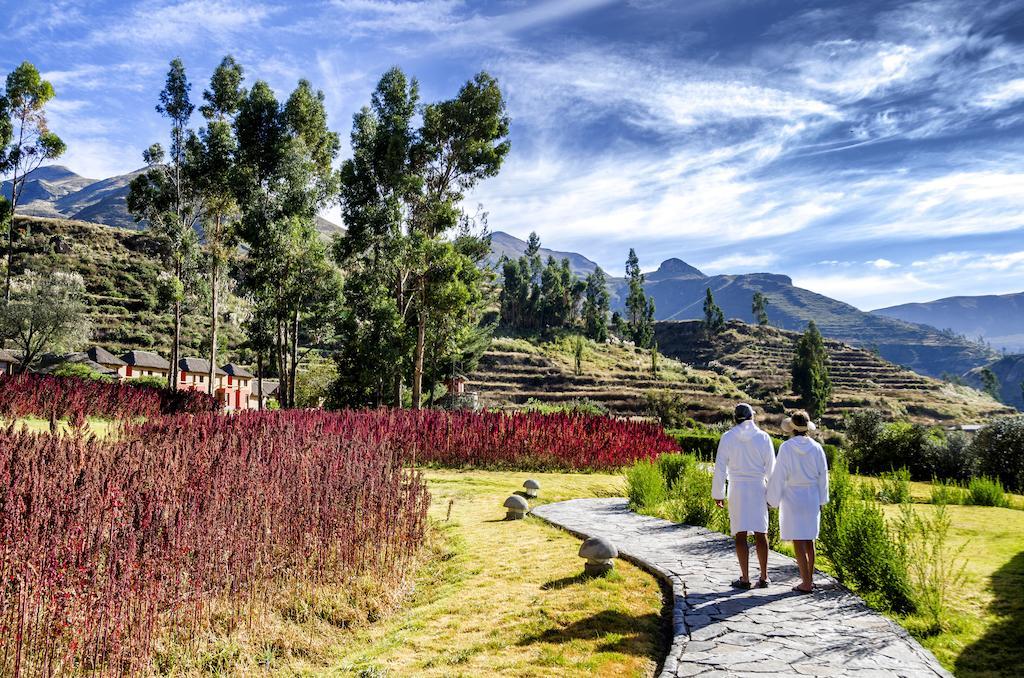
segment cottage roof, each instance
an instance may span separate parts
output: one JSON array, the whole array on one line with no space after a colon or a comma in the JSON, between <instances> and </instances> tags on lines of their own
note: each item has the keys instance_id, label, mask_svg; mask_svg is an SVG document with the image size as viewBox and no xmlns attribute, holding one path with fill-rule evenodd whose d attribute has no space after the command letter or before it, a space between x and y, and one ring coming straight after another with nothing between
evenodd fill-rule
<instances>
[{"instance_id":1,"label":"cottage roof","mask_svg":"<svg viewBox=\"0 0 1024 678\"><path fill-rule=\"evenodd\" d=\"M244 378L252 378L255 376L242 366L233 363L229 363L220 368L227 374L235 377Z\"/></svg>"},{"instance_id":2,"label":"cottage roof","mask_svg":"<svg viewBox=\"0 0 1024 678\"><path fill-rule=\"evenodd\" d=\"M153 352L138 350L134 350L128 352L120 357L126 364L142 368L169 370L170 366L169 362L161 356Z\"/></svg>"},{"instance_id":3,"label":"cottage roof","mask_svg":"<svg viewBox=\"0 0 1024 678\"><path fill-rule=\"evenodd\" d=\"M280 385L279 380L273 379L263 379L262 392L264 397L271 396L276 396L278 390ZM258 387L254 387L253 394L257 395Z\"/></svg>"},{"instance_id":4,"label":"cottage roof","mask_svg":"<svg viewBox=\"0 0 1024 678\"><path fill-rule=\"evenodd\" d=\"M179 360L179 369L184 372L203 374L208 374L210 370L210 364L208 360L200 358L190 357L186 357ZM226 373L220 368L216 368L216 374L222 375Z\"/></svg>"},{"instance_id":5,"label":"cottage roof","mask_svg":"<svg viewBox=\"0 0 1024 678\"><path fill-rule=\"evenodd\" d=\"M20 363L20 358L15 354L11 351L7 349L0 349L0 362L15 363Z\"/></svg>"},{"instance_id":6,"label":"cottage roof","mask_svg":"<svg viewBox=\"0 0 1024 678\"><path fill-rule=\"evenodd\" d=\"M104 365L123 366L127 363L100 346L93 346L84 352L88 355L89 359L99 364Z\"/></svg>"}]
</instances>

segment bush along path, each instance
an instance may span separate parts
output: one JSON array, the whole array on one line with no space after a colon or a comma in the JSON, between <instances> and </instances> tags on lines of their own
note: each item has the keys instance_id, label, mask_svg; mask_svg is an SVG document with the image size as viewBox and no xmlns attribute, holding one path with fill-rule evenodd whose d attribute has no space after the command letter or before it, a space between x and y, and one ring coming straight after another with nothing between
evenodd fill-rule
<instances>
[{"instance_id":1,"label":"bush along path","mask_svg":"<svg viewBox=\"0 0 1024 678\"><path fill-rule=\"evenodd\" d=\"M864 602L820 572L815 577L822 589L809 596L791 592L791 588L799 579L795 560L772 551L769 558L769 573L774 583L767 589L742 591L729 588L738 571L731 538L699 527L683 525L630 512L625 498L576 499L538 507L532 514L582 537L601 536L614 541L621 555L669 582L673 592L673 640L660 677L800 675L819 676L885 676L922 677L951 675L902 628L869 608Z\"/></svg>"}]
</instances>

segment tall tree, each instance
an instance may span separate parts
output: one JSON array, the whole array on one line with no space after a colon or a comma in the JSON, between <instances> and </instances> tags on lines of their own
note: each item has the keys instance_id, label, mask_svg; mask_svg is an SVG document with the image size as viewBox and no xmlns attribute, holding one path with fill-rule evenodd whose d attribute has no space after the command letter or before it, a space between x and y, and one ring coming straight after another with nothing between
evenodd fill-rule
<instances>
[{"instance_id":1,"label":"tall tree","mask_svg":"<svg viewBox=\"0 0 1024 678\"><path fill-rule=\"evenodd\" d=\"M703 306L704 320L703 322L705 330L710 333L716 333L721 331L725 325L724 315L722 310L715 301L711 290L707 287L705 299Z\"/></svg>"},{"instance_id":2,"label":"tall tree","mask_svg":"<svg viewBox=\"0 0 1024 678\"><path fill-rule=\"evenodd\" d=\"M45 274L30 272L14 280L11 301L0 308L0 329L5 337L10 337L22 355L18 371L23 372L34 365L41 354L46 351L59 352L76 349L88 340L89 330L84 299L84 284L81 275L58 271Z\"/></svg>"},{"instance_id":3,"label":"tall tree","mask_svg":"<svg viewBox=\"0 0 1024 678\"><path fill-rule=\"evenodd\" d=\"M206 210L203 227L208 257L208 272L210 296L209 394L214 395L217 349L221 279L233 242L233 220L237 213L237 204L235 198L235 159L237 148L233 125L234 119L245 96L242 67L229 55L224 58L213 74L209 87L202 95L206 103L200 109L208 124L199 133L199 148L195 179L198 189L203 193Z\"/></svg>"},{"instance_id":4,"label":"tall tree","mask_svg":"<svg viewBox=\"0 0 1024 678\"><path fill-rule=\"evenodd\" d=\"M369 103L354 116L351 137L352 157L343 163L341 171L341 205L347 233L335 242L335 256L348 273L344 287L351 307L343 323L343 345L338 373L359 387L354 389L338 387L335 401L353 405L372 404L366 400L376 396L376 405L387 399L395 407L402 406L403 372L402 356L406 355L406 320L410 311L407 224L407 202L410 195L418 195L422 187L422 177L415 166L414 148L419 142L413 121L419 102L418 82L408 79L400 69L392 68L381 77ZM384 383L390 391L386 396L380 391ZM376 342L377 352L366 342Z\"/></svg>"},{"instance_id":5,"label":"tall tree","mask_svg":"<svg viewBox=\"0 0 1024 678\"><path fill-rule=\"evenodd\" d=\"M237 231L249 249L243 288L272 319L274 340L271 359L279 380L279 399L283 406L294 407L297 370L309 351L300 352L300 345L312 346L324 342L327 335L333 333L333 319L340 301L340 278L314 228L317 213L337 191L337 176L331 165L341 145L336 134L328 129L324 95L302 79L283 107L265 82L259 80L240 102L234 123L237 142L235 197L242 209Z\"/></svg>"},{"instance_id":6,"label":"tall tree","mask_svg":"<svg viewBox=\"0 0 1024 678\"><path fill-rule=\"evenodd\" d=\"M752 313L755 319L756 323L760 326L768 325L769 321L767 311L767 307L769 303L767 298L760 290L753 293L752 302Z\"/></svg>"},{"instance_id":7,"label":"tall tree","mask_svg":"<svg viewBox=\"0 0 1024 678\"><path fill-rule=\"evenodd\" d=\"M34 65L26 60L7 76L4 91L0 98L0 176L10 173L11 177L11 194L8 205L0 205L0 219L6 220L6 267L4 297L6 303L10 300L14 250L16 212L27 177L44 162L59 157L66 149L65 143L54 133L50 131L45 106L56 95L51 83L43 79Z\"/></svg>"},{"instance_id":8,"label":"tall tree","mask_svg":"<svg viewBox=\"0 0 1024 678\"><path fill-rule=\"evenodd\" d=\"M628 286L628 293L626 301L626 317L628 329L632 339L636 345L642 348L649 348L653 342L654 336L653 326L655 310L653 298L647 296L644 290L645 275L641 272L636 251L631 247L626 262L626 278Z\"/></svg>"},{"instance_id":9,"label":"tall tree","mask_svg":"<svg viewBox=\"0 0 1024 678\"><path fill-rule=\"evenodd\" d=\"M188 80L184 66L180 59L173 59L155 110L170 121L170 153L166 158L161 144L154 144L142 154L149 170L133 178L126 205L137 221L146 220L164 241L171 266L174 286L177 291L171 300L174 326L168 387L177 390L180 353L182 309L186 289L192 281L198 244L195 228L203 216L203 195L196 184L197 166L201 152L201 142L189 125L194 106L190 99L191 84Z\"/></svg>"},{"instance_id":10,"label":"tall tree","mask_svg":"<svg viewBox=\"0 0 1024 678\"><path fill-rule=\"evenodd\" d=\"M986 366L980 372L981 383L983 392L991 396L994 400L1001 401L1001 386L998 377L990 368Z\"/></svg>"},{"instance_id":11,"label":"tall tree","mask_svg":"<svg viewBox=\"0 0 1024 678\"><path fill-rule=\"evenodd\" d=\"M607 288L607 280L604 272L599 266L587 276L585 283L585 299L583 309L583 316L586 335L591 339L602 343L608 341L608 315L610 303L610 298Z\"/></svg>"},{"instance_id":12,"label":"tall tree","mask_svg":"<svg viewBox=\"0 0 1024 678\"><path fill-rule=\"evenodd\" d=\"M420 265L413 278L416 324L416 339L413 358L412 407L420 408L427 323L431 311L425 283L427 272L434 265L430 257L432 252L442 253L431 240L435 241L457 225L462 214L461 203L465 193L482 180L497 175L510 149L508 137L510 123L503 95L496 79L482 71L463 86L454 99L426 106L423 113L423 123L414 152L415 165L422 166L421 190L413 199L410 210L411 228L421 247Z\"/></svg>"},{"instance_id":13,"label":"tall tree","mask_svg":"<svg viewBox=\"0 0 1024 678\"><path fill-rule=\"evenodd\" d=\"M812 417L817 418L824 413L832 393L832 388L828 364L828 354L822 336L812 320L808 325L807 329L797 342L792 368L792 376L793 390L800 398L802 405Z\"/></svg>"}]
</instances>

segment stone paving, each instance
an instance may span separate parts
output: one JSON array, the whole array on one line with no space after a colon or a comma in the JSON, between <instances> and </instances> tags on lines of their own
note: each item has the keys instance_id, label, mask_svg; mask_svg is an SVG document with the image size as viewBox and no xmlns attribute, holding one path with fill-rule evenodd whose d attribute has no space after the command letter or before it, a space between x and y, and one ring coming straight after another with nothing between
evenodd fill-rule
<instances>
[{"instance_id":1,"label":"stone paving","mask_svg":"<svg viewBox=\"0 0 1024 678\"><path fill-rule=\"evenodd\" d=\"M951 676L935 658L895 623L868 608L863 601L820 572L814 578L821 590L809 595L794 594L790 588L800 580L795 560L771 551L769 558L769 576L774 582L768 589L735 590L728 585L739 575L731 539L720 533L632 513L623 498L571 500L537 507L531 513L580 537L603 536L613 541L621 556L669 582L673 595L673 640L660 674L661 678L699 676L798 676L919 677ZM757 577L756 555L751 546L751 574Z\"/></svg>"}]
</instances>

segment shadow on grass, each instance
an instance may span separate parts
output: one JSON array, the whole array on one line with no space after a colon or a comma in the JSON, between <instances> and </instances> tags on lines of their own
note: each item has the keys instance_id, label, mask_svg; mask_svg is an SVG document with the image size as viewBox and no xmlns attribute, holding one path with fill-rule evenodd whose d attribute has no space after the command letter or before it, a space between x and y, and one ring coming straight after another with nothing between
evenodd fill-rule
<instances>
[{"instance_id":1,"label":"shadow on grass","mask_svg":"<svg viewBox=\"0 0 1024 678\"><path fill-rule=\"evenodd\" d=\"M597 647L601 652L614 652L639 656L651 656L652 650L650 639L659 637L662 624L662 616L655 613L637 615L611 610L604 610L563 627L549 629L539 633L524 637L518 644L524 646L539 643L567 643L577 640L600 640L604 637L608 640Z\"/></svg>"},{"instance_id":2,"label":"shadow on grass","mask_svg":"<svg viewBox=\"0 0 1024 678\"><path fill-rule=\"evenodd\" d=\"M999 620L990 626L984 635L961 652L956 661L955 667L957 676L1019 676L1024 663L1024 552L1020 552L990 577L990 584L994 594L994 599L989 608L988 613Z\"/></svg>"},{"instance_id":3,"label":"shadow on grass","mask_svg":"<svg viewBox=\"0 0 1024 678\"><path fill-rule=\"evenodd\" d=\"M585 582L593 578L591 575L582 572L575 575L549 581L545 583L541 586L541 590L547 591L550 590L559 590L567 588L571 586Z\"/></svg>"}]
</instances>

